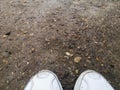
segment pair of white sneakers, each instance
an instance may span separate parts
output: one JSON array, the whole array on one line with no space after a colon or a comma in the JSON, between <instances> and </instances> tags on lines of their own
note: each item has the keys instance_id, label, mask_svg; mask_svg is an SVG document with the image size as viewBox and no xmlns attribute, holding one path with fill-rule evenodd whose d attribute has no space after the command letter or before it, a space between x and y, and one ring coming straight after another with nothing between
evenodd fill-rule
<instances>
[{"instance_id":1,"label":"pair of white sneakers","mask_svg":"<svg viewBox=\"0 0 120 90\"><path fill-rule=\"evenodd\" d=\"M91 70L86 70L88 71L83 72L79 77L76 82L74 89L75 90L114 90L113 88L103 76L95 71ZM41 71L31 78L24 90L63 90L62 86L59 80L58 81L58 77L52 72L48 70L43 70Z\"/></svg>"}]
</instances>

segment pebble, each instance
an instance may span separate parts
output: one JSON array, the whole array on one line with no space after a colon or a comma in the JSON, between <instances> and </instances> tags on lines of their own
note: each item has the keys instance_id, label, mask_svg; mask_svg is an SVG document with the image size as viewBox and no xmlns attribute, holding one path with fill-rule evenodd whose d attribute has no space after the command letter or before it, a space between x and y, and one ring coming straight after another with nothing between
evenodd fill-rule
<instances>
[{"instance_id":1,"label":"pebble","mask_svg":"<svg viewBox=\"0 0 120 90\"><path fill-rule=\"evenodd\" d=\"M27 62L27 65L29 65L29 62Z\"/></svg>"},{"instance_id":2,"label":"pebble","mask_svg":"<svg viewBox=\"0 0 120 90\"><path fill-rule=\"evenodd\" d=\"M23 77L25 74L26 73L22 73Z\"/></svg>"},{"instance_id":3,"label":"pebble","mask_svg":"<svg viewBox=\"0 0 120 90\"><path fill-rule=\"evenodd\" d=\"M68 56L72 57L74 55L69 52L64 53Z\"/></svg>"},{"instance_id":4,"label":"pebble","mask_svg":"<svg viewBox=\"0 0 120 90\"><path fill-rule=\"evenodd\" d=\"M8 37L8 35L3 35L3 39L4 38Z\"/></svg>"},{"instance_id":5,"label":"pebble","mask_svg":"<svg viewBox=\"0 0 120 90\"><path fill-rule=\"evenodd\" d=\"M99 58L97 56L96 60L99 61Z\"/></svg>"},{"instance_id":6,"label":"pebble","mask_svg":"<svg viewBox=\"0 0 120 90\"><path fill-rule=\"evenodd\" d=\"M80 49L82 47L78 46L77 49Z\"/></svg>"},{"instance_id":7,"label":"pebble","mask_svg":"<svg viewBox=\"0 0 120 90\"><path fill-rule=\"evenodd\" d=\"M80 57L75 57L74 60L75 63L79 63L82 58Z\"/></svg>"},{"instance_id":8,"label":"pebble","mask_svg":"<svg viewBox=\"0 0 120 90\"><path fill-rule=\"evenodd\" d=\"M102 68L104 65L105 64L101 64Z\"/></svg>"},{"instance_id":9,"label":"pebble","mask_svg":"<svg viewBox=\"0 0 120 90\"><path fill-rule=\"evenodd\" d=\"M89 59L92 57L88 56L88 60Z\"/></svg>"},{"instance_id":10,"label":"pebble","mask_svg":"<svg viewBox=\"0 0 120 90\"><path fill-rule=\"evenodd\" d=\"M6 83L8 84L9 82L7 79Z\"/></svg>"},{"instance_id":11,"label":"pebble","mask_svg":"<svg viewBox=\"0 0 120 90\"><path fill-rule=\"evenodd\" d=\"M33 36L34 36L34 33L32 33L28 35Z\"/></svg>"},{"instance_id":12,"label":"pebble","mask_svg":"<svg viewBox=\"0 0 120 90\"><path fill-rule=\"evenodd\" d=\"M79 72L78 68L77 70L76 68L75 73L78 74Z\"/></svg>"},{"instance_id":13,"label":"pebble","mask_svg":"<svg viewBox=\"0 0 120 90\"><path fill-rule=\"evenodd\" d=\"M32 48L31 51L31 53L34 53L35 52L35 48Z\"/></svg>"},{"instance_id":14,"label":"pebble","mask_svg":"<svg viewBox=\"0 0 120 90\"><path fill-rule=\"evenodd\" d=\"M68 56L64 56L65 59L69 59L69 57Z\"/></svg>"},{"instance_id":15,"label":"pebble","mask_svg":"<svg viewBox=\"0 0 120 90\"><path fill-rule=\"evenodd\" d=\"M24 34L27 34L29 32L27 31L23 31Z\"/></svg>"},{"instance_id":16,"label":"pebble","mask_svg":"<svg viewBox=\"0 0 120 90\"><path fill-rule=\"evenodd\" d=\"M90 60L86 60L86 62L91 63L91 61Z\"/></svg>"},{"instance_id":17,"label":"pebble","mask_svg":"<svg viewBox=\"0 0 120 90\"><path fill-rule=\"evenodd\" d=\"M14 72L10 73L13 75L14 75Z\"/></svg>"},{"instance_id":18,"label":"pebble","mask_svg":"<svg viewBox=\"0 0 120 90\"><path fill-rule=\"evenodd\" d=\"M3 63L8 64L8 61L7 60L3 60Z\"/></svg>"}]
</instances>

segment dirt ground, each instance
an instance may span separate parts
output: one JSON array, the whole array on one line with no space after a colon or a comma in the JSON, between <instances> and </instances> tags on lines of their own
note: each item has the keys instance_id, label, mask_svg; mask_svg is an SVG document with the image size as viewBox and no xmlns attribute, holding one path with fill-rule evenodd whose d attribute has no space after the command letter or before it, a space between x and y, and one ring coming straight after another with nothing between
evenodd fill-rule
<instances>
[{"instance_id":1,"label":"dirt ground","mask_svg":"<svg viewBox=\"0 0 120 90\"><path fill-rule=\"evenodd\" d=\"M81 72L88 69L92 69L97 71L105 76L115 89L115 90L119 90L120 86L120 0L0 0L0 90L23 90L23 89L29 80L31 76L41 70L46 69L51 70L57 74L63 86L64 90L73 90L74 85L77 78Z\"/></svg>"}]
</instances>

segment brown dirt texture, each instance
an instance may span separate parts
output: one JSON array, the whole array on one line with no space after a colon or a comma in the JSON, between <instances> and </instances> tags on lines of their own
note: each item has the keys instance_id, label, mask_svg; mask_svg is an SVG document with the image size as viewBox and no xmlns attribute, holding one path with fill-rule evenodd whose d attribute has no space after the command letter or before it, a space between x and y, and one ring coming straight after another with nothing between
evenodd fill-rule
<instances>
[{"instance_id":1,"label":"brown dirt texture","mask_svg":"<svg viewBox=\"0 0 120 90\"><path fill-rule=\"evenodd\" d=\"M0 90L23 90L25 86L31 77L39 71L45 69L51 70L57 74L63 86L64 90L73 90L75 82L78 77L84 70L91 69L95 70L100 73L103 74L115 89L115 90L119 90L120 86L120 0L0 0Z\"/></svg>"}]
</instances>

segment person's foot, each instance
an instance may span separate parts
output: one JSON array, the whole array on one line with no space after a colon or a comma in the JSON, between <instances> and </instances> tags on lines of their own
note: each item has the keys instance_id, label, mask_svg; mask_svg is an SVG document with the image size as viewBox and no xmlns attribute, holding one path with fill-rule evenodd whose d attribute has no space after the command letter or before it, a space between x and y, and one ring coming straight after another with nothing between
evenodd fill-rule
<instances>
[{"instance_id":1,"label":"person's foot","mask_svg":"<svg viewBox=\"0 0 120 90\"><path fill-rule=\"evenodd\" d=\"M28 83L24 90L63 90L61 84L58 79L56 75L52 72L48 70L44 70L42 71L41 71L37 74L31 78L31 79Z\"/></svg>"},{"instance_id":2,"label":"person's foot","mask_svg":"<svg viewBox=\"0 0 120 90\"><path fill-rule=\"evenodd\" d=\"M74 89L75 90L115 90L113 88L102 75L92 70L88 70L84 72L79 76L79 77L76 82Z\"/></svg>"}]
</instances>

